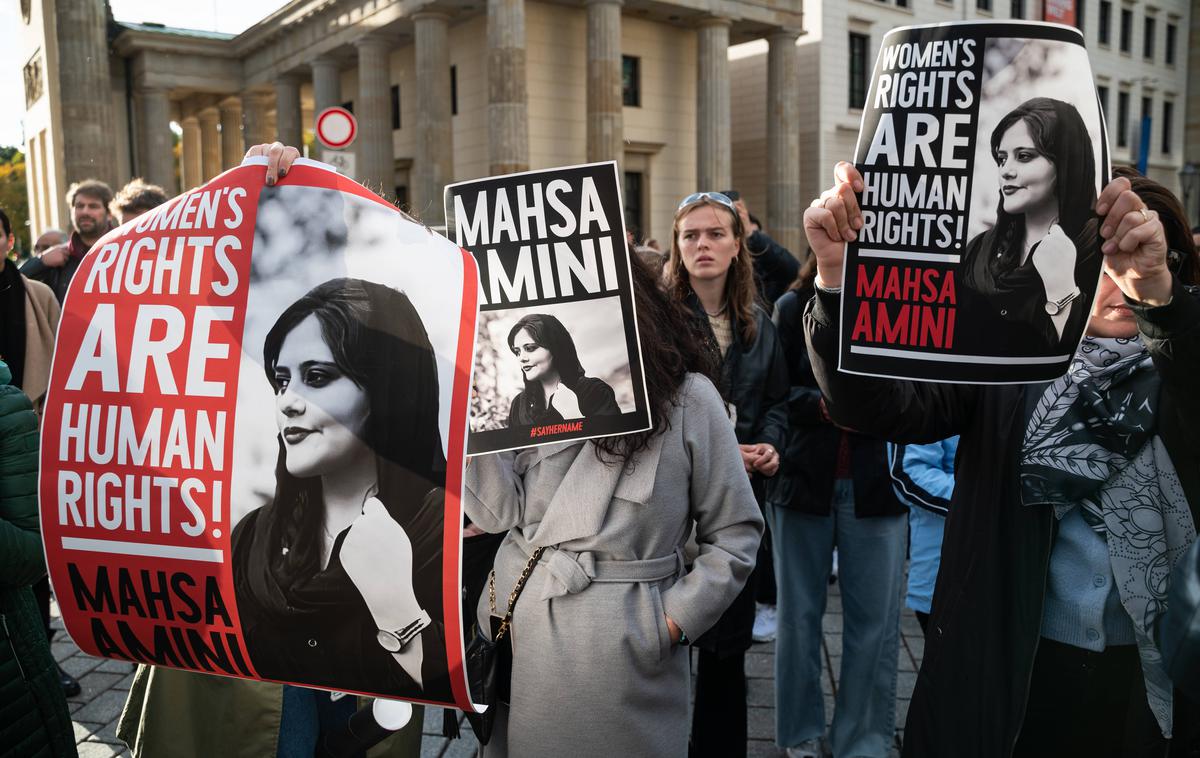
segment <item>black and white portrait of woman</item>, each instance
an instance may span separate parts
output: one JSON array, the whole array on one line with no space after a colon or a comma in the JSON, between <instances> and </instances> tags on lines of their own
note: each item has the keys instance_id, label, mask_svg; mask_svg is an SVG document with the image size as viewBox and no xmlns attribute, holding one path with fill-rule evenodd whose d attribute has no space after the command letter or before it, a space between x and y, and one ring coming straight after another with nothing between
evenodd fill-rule
<instances>
[{"instance_id":1,"label":"black and white portrait of woman","mask_svg":"<svg viewBox=\"0 0 1200 758\"><path fill-rule=\"evenodd\" d=\"M570 302L553 302L523 307L481 311L478 322L472 398L471 429L474 434L512 429L521 431L496 443L503 449L528 444L528 429L572 421L583 421L601 425L620 425L619 419L636 411L635 382L631 370L629 349L622 328L622 312L618 298L611 297Z\"/></svg>"},{"instance_id":2,"label":"black and white portrait of woman","mask_svg":"<svg viewBox=\"0 0 1200 758\"><path fill-rule=\"evenodd\" d=\"M383 284L343 277L319 285L287 308L268 333L263 348L263 367L275 397L278 450L275 498L240 521L233 534L233 564L239 614L251 661L261 677L351 689L416 695L447 690L441 619L441 547L445 467L437 421L438 385L433 352L422 322L406 295Z\"/></svg>"},{"instance_id":3,"label":"black and white portrait of woman","mask_svg":"<svg viewBox=\"0 0 1200 758\"><path fill-rule=\"evenodd\" d=\"M508 334L508 348L519 363L524 388L512 399L507 426L528 426L560 422L566 420L621 413L612 387L600 379L586 376L570 333L554 315L541 313L525 315L513 325Z\"/></svg>"},{"instance_id":4,"label":"black and white portrait of woman","mask_svg":"<svg viewBox=\"0 0 1200 758\"><path fill-rule=\"evenodd\" d=\"M1099 230L1094 211L1100 178L1106 172L1097 149L1104 133L1093 89L1071 73L1075 57L1087 55L1079 46L1047 41L1006 40L990 43L985 54L985 73L976 156L971 225L974 229L959 266L959 344L966 342L998 355L1017 356L1070 355L1082 334L1100 271ZM1032 92L1056 95L1018 98Z\"/></svg>"},{"instance_id":5,"label":"black and white portrait of woman","mask_svg":"<svg viewBox=\"0 0 1200 758\"><path fill-rule=\"evenodd\" d=\"M1089 298L1095 287L1095 275L1087 276L1099 254L1098 226L1093 211L1096 199L1094 162L1091 143L1078 111L1070 104L1050 98L1031 98L1005 116L992 132L990 145L999 176L1000 190L995 227L970 240L961 269L963 298L974 295L986 302L969 311L978 320L961 328L975 327L980 336L1028 354L1071 352L1087 319Z\"/></svg>"},{"instance_id":6,"label":"black and white portrait of woman","mask_svg":"<svg viewBox=\"0 0 1200 758\"><path fill-rule=\"evenodd\" d=\"M237 390L238 410L233 442L231 567L238 617L250 662L260 678L322 688L451 703L445 636L458 634L457 603L445 604L446 587L457 585L457 573L445 547L458 518L448 515L447 468L461 463L462 439L455 443L449 420L458 349L471 336L460 315L467 271L461 250L377 200L322 187L286 186L265 189L259 200Z\"/></svg>"}]
</instances>

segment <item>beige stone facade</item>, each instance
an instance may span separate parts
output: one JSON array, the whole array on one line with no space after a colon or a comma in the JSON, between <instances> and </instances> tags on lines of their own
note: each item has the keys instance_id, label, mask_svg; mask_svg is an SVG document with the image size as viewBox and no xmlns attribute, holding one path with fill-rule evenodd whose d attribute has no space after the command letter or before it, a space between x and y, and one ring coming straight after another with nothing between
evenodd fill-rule
<instances>
[{"instance_id":1,"label":"beige stone facade","mask_svg":"<svg viewBox=\"0 0 1200 758\"><path fill-rule=\"evenodd\" d=\"M717 4L683 0L569 0L560 3L531 0L295 0L237 36L113 22L103 0L33 0L25 34L26 60L39 60L42 85L31 88L25 116L34 232L69 223L62 196L68 182L92 175L118 185L136 174L174 190L191 188L233 164L245 145L274 138L296 143L312 130L317 104L350 103L359 121L354 178L402 200L430 224L442 220L440 189L446 183L495 173L612 158L635 177L626 181L639 192L626 206L639 214L644 234L666 241L675 204L704 177L726 184L730 176L728 46L774 34L797 35L802 27L801 0L730 0ZM66 71L66 50L76 59L86 51L107 65L85 89ZM636 58L636 104L625 103L621 86L622 57ZM172 123L181 135L181 158L169 156ZM798 228L798 208L788 208L777 221ZM104 127L71 128L82 120ZM392 105L398 87L398 114Z\"/></svg>"},{"instance_id":2,"label":"beige stone facade","mask_svg":"<svg viewBox=\"0 0 1200 758\"><path fill-rule=\"evenodd\" d=\"M1189 98L1189 40L1200 39L1189 5L1200 5L1200 0L1126 1L1076 0L1075 6L1083 9L1083 30L1098 87L1108 87L1106 110L1113 165L1134 163L1142 98L1149 98L1153 132L1147 174L1180 193L1179 173L1186 159L1200 162L1200 115L1195 97ZM990 20L1042 18L1042 3L1038 0L804 0L805 33L797 42L801 110L799 120L802 201L805 205L831 182L833 164L853 157L862 111L849 103L850 33L866 35L868 75L884 33L897 26L969 19ZM770 158L767 152L767 44L757 40L731 50L733 94L733 181L754 209L766 207ZM1129 121L1124 145L1117 139L1118 99L1121 92L1128 93ZM1121 11L1131 12L1130 51L1121 51ZM1173 111L1169 133L1170 150L1163 150L1164 103ZM1151 18L1154 41L1150 59L1144 54L1145 19ZM1101 11L1109 7L1108 43L1100 42ZM1174 27L1173 64L1166 63L1168 27ZM1192 89L1200 85L1192 76Z\"/></svg>"}]
</instances>

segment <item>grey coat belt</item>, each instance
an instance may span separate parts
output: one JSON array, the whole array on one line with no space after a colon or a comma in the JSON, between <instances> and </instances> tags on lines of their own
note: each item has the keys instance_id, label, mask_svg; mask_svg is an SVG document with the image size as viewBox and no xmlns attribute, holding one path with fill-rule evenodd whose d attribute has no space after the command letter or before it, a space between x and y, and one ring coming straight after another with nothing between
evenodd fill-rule
<instances>
[{"instance_id":1,"label":"grey coat belt","mask_svg":"<svg viewBox=\"0 0 1200 758\"><path fill-rule=\"evenodd\" d=\"M607 583L651 583L681 576L685 570L682 550L678 549L669 555L655 558L638 560L617 560L597 559L593 552L577 552L550 546L543 553L538 566L544 566L547 572L540 596L542 600L580 592L594 582ZM512 530L508 537L528 556L532 556L536 548L523 537L518 530Z\"/></svg>"}]
</instances>

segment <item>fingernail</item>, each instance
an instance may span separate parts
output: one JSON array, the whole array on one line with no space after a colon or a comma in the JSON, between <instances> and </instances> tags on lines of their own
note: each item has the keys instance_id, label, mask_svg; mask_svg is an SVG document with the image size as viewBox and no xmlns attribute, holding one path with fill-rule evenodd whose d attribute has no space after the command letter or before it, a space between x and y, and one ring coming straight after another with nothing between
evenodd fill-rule
<instances>
[{"instance_id":1,"label":"fingernail","mask_svg":"<svg viewBox=\"0 0 1200 758\"><path fill-rule=\"evenodd\" d=\"M853 230L849 230L846 236L848 241L855 241L857 237L857 233Z\"/></svg>"},{"instance_id":2,"label":"fingernail","mask_svg":"<svg viewBox=\"0 0 1200 758\"><path fill-rule=\"evenodd\" d=\"M1110 226L1103 226L1100 231L1100 235L1105 238L1111 236L1112 230Z\"/></svg>"},{"instance_id":3,"label":"fingernail","mask_svg":"<svg viewBox=\"0 0 1200 758\"><path fill-rule=\"evenodd\" d=\"M862 192L864 189L864 185L862 181L856 180L853 185L856 192Z\"/></svg>"},{"instance_id":4,"label":"fingernail","mask_svg":"<svg viewBox=\"0 0 1200 758\"><path fill-rule=\"evenodd\" d=\"M864 223L863 219L860 217L856 217L853 222L853 226L855 230L861 229Z\"/></svg>"},{"instance_id":5,"label":"fingernail","mask_svg":"<svg viewBox=\"0 0 1200 758\"><path fill-rule=\"evenodd\" d=\"M1110 254L1115 251L1116 247L1116 242L1111 240L1103 245L1101 249L1103 254Z\"/></svg>"},{"instance_id":6,"label":"fingernail","mask_svg":"<svg viewBox=\"0 0 1200 758\"><path fill-rule=\"evenodd\" d=\"M1107 204L1098 204L1095 209L1096 215L1102 216L1106 214L1108 210Z\"/></svg>"},{"instance_id":7,"label":"fingernail","mask_svg":"<svg viewBox=\"0 0 1200 758\"><path fill-rule=\"evenodd\" d=\"M268 176L266 181L267 185L271 186L275 184L275 178L271 176Z\"/></svg>"},{"instance_id":8,"label":"fingernail","mask_svg":"<svg viewBox=\"0 0 1200 758\"><path fill-rule=\"evenodd\" d=\"M289 170L281 168L279 171L279 176L281 177L286 176L286 175L288 171Z\"/></svg>"}]
</instances>

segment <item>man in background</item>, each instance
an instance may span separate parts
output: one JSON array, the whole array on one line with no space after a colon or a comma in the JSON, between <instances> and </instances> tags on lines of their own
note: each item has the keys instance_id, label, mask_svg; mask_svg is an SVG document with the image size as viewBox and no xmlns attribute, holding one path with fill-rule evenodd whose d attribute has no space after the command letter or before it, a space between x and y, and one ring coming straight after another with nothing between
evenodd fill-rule
<instances>
[{"instance_id":1,"label":"man in background","mask_svg":"<svg viewBox=\"0 0 1200 758\"><path fill-rule=\"evenodd\" d=\"M66 196L67 201L72 210L73 232L68 242L49 248L38 257L32 258L21 267L21 272L30 279L47 284L53 291L60 305L66 294L71 280L81 261L95 243L111 228L108 206L113 199L112 189L103 182L92 178L71 185Z\"/></svg>"}]
</instances>

